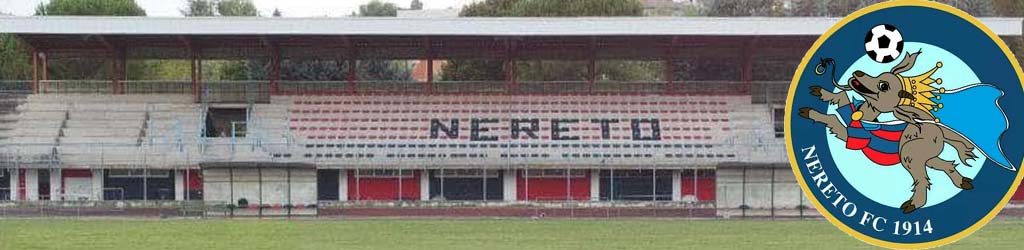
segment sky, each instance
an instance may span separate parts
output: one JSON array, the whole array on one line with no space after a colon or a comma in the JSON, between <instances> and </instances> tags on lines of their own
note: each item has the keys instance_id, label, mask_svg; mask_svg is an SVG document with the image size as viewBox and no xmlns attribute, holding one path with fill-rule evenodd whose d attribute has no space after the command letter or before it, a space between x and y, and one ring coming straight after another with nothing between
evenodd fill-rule
<instances>
[{"instance_id":1,"label":"sky","mask_svg":"<svg viewBox=\"0 0 1024 250\"><path fill-rule=\"evenodd\" d=\"M371 0L252 0L263 16L269 16L275 8L279 9L285 17L312 17L335 16L347 16L358 10L358 6ZM146 10L148 16L181 16L179 9L184 9L186 0L135 0L140 6ZM32 15L36 6L49 0L0 0L0 12L21 16ZM464 5L478 0L422 0L425 9L437 9L458 8ZM413 0L381 0L385 2L392 2L402 8L407 8Z\"/></svg>"}]
</instances>

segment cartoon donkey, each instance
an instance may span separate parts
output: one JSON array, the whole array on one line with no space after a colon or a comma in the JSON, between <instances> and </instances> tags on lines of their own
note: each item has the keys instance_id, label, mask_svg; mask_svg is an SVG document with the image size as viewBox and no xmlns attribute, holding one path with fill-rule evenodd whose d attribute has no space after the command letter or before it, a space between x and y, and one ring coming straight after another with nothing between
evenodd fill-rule
<instances>
[{"instance_id":1,"label":"cartoon donkey","mask_svg":"<svg viewBox=\"0 0 1024 250\"><path fill-rule=\"evenodd\" d=\"M814 70L820 75L831 64L833 86L843 91L832 93L819 86L812 86L810 93L823 101L838 105L840 114L846 113L845 119L849 127L845 126L837 116L823 114L809 107L800 108L799 116L826 125L837 138L846 142L849 149L861 149L871 160L880 165L890 165L901 164L913 178L912 196L899 207L904 213L910 213L924 206L931 183L926 172L926 166L944 172L956 187L966 190L973 189L972 179L962 176L956 169L957 163L938 158L946 143L957 151L960 161L969 167L968 161L978 158L973 152L975 144L959 133L941 124L931 111L940 109L943 104L936 104L939 90L928 84L935 83L941 84L941 79L933 79L929 76L942 66L940 61L931 71L923 75L909 77L901 75L913 68L920 52L907 53L903 60L889 71L873 76L859 70L854 72L846 85L840 85L835 79L835 62L825 58ZM891 112L899 121L878 121L879 115ZM865 99L851 101L845 91L854 91ZM887 146L896 152L885 153ZM871 140L884 142L879 144ZM892 143L891 147L883 144ZM940 92L945 93L944 87Z\"/></svg>"}]
</instances>

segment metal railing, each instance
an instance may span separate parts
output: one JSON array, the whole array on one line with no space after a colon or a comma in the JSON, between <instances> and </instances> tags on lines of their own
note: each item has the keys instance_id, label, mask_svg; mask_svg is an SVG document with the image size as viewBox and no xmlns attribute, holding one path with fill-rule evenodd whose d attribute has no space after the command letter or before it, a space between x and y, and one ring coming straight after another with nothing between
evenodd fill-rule
<instances>
[{"instance_id":1,"label":"metal railing","mask_svg":"<svg viewBox=\"0 0 1024 250\"><path fill-rule=\"evenodd\" d=\"M42 94L112 94L116 87L113 81L107 80L40 80L38 92ZM179 80L126 80L118 82L124 87L123 94L191 94L192 85L191 81ZM31 82L28 82L28 90L31 90Z\"/></svg>"},{"instance_id":2,"label":"metal railing","mask_svg":"<svg viewBox=\"0 0 1024 250\"><path fill-rule=\"evenodd\" d=\"M134 80L130 81L125 81L125 94L192 94L192 82L183 80L179 81L168 80L170 81L152 80Z\"/></svg>"},{"instance_id":3,"label":"metal railing","mask_svg":"<svg viewBox=\"0 0 1024 250\"><path fill-rule=\"evenodd\" d=\"M776 103L784 102L789 82L779 81L760 81L748 83L740 81L680 81L671 83L663 82L623 81L599 81L592 83L585 81L523 81L512 84L505 81L436 81L431 83L399 81L282 81L278 83L281 94L311 94L315 95L361 93L422 94L428 93L443 94L612 94L675 95L681 94L704 95L756 95L753 103L765 103L765 99Z\"/></svg>"},{"instance_id":4,"label":"metal railing","mask_svg":"<svg viewBox=\"0 0 1024 250\"><path fill-rule=\"evenodd\" d=\"M114 92L115 87L112 81L102 80L43 80L39 82L39 93L50 94L106 94Z\"/></svg>"},{"instance_id":5,"label":"metal railing","mask_svg":"<svg viewBox=\"0 0 1024 250\"><path fill-rule=\"evenodd\" d=\"M277 82L279 95L309 94L318 95L334 95L364 93L377 94L528 94L596 94L663 95L751 95L753 104L784 104L790 82L786 81L690 81L662 82L626 81L599 81L592 83L585 81L523 81L512 84L505 81L436 81L432 83L403 81L296 81L283 80ZM267 103L271 94L270 82L265 80L251 81L203 81L200 86L201 100L210 103L245 103L252 101L259 103ZM40 82L40 93L49 94L111 94L115 88L110 80L48 80ZM132 81L123 81L125 94L191 94L192 83L188 81ZM6 89L31 90L31 82L17 81L13 82L0 82L0 90Z\"/></svg>"},{"instance_id":6,"label":"metal railing","mask_svg":"<svg viewBox=\"0 0 1024 250\"><path fill-rule=\"evenodd\" d=\"M32 89L32 81L28 80L0 80L0 93L19 93L30 94Z\"/></svg>"},{"instance_id":7,"label":"metal railing","mask_svg":"<svg viewBox=\"0 0 1024 250\"><path fill-rule=\"evenodd\" d=\"M214 138L182 134L174 141L147 141L143 143L6 143L0 145L0 168L7 167L55 168L81 166L120 168L146 167L150 168L189 167L205 162L260 162L305 163L323 166L360 166L364 167L406 165L427 162L431 165L443 166L447 162L454 164L468 164L466 159L427 158L415 159L385 157L386 148L367 149L357 152L351 150L347 153L366 153L378 155L377 159L356 161L345 158L311 157L325 152L318 148L306 148L307 144L317 144L316 140L275 140L254 127L247 138ZM774 133L767 131L740 131L713 143L716 148L712 151L694 149L686 153L702 153L735 154L728 161L759 163L784 162L785 153L783 141L774 137ZM507 159L498 158L499 154L493 149L478 149L482 152L490 152L486 158L475 158L475 163L493 167L506 163L510 167L520 164L539 163L540 159L526 158ZM526 148L522 149L509 147L498 150L504 154L538 153ZM615 160L598 165L644 162L640 158ZM666 158L656 155L653 159L662 159L659 164L680 163L685 159ZM570 159L556 156L543 160L563 162ZM577 163L586 165L594 159L582 159ZM346 153L344 148L339 148L330 154ZM622 149L626 154L641 149ZM714 160L708 157L699 162ZM751 135L758 138L743 138ZM436 153L436 149L431 151L425 153ZM279 157L287 154L291 157Z\"/></svg>"},{"instance_id":8,"label":"metal railing","mask_svg":"<svg viewBox=\"0 0 1024 250\"><path fill-rule=\"evenodd\" d=\"M265 103L269 102L270 92L269 82L265 81L212 81L202 83L202 102L209 103L247 103L251 101L261 103Z\"/></svg>"}]
</instances>

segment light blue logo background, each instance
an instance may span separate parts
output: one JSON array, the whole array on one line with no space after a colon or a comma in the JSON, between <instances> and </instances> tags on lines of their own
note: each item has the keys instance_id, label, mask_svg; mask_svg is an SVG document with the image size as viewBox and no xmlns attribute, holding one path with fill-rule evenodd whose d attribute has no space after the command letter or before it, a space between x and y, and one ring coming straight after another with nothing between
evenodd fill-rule
<instances>
[{"instance_id":1,"label":"light blue logo background","mask_svg":"<svg viewBox=\"0 0 1024 250\"><path fill-rule=\"evenodd\" d=\"M872 162L858 150L847 150L845 142L830 134L826 127L824 133L827 139L831 154L834 159L843 159L836 162L836 166L843 176L857 191L874 201L889 207L896 208L911 197L913 180L908 172L899 164L891 166L880 166ZM905 42L903 55L895 61L883 64L875 61L865 55L861 57L842 74L836 76L840 84L846 84L855 70L860 70L872 76L877 76L884 72L888 72L904 58L907 52L921 52L914 67L902 76L914 76L922 74L935 67L937 61L944 64L932 77L943 79L943 84L934 86L953 89L981 82L973 70L955 55L941 48L929 44L917 42ZM961 189L956 187L945 173L929 168L927 172L932 184L931 188L927 195L926 207L938 205L959 193ZM973 166L969 167L961 163L954 148L947 144L939 158L955 161L958 165L957 170L965 177L974 179L987 159L979 150L973 151L979 158L967 161ZM897 120L891 113L884 113L877 119L881 122ZM830 104L826 114L837 115L837 105ZM851 91L847 93L850 98L864 100L860 95ZM825 87L830 84L826 82L819 86ZM840 117L845 125L849 122ZM839 92L837 88L832 92Z\"/></svg>"}]
</instances>

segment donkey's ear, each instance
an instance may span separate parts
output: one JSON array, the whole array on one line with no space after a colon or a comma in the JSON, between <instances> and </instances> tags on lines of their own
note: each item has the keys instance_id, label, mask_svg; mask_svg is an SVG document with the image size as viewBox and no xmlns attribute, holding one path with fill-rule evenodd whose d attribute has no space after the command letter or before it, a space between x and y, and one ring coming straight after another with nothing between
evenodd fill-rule
<instances>
[{"instance_id":1,"label":"donkey's ear","mask_svg":"<svg viewBox=\"0 0 1024 250\"><path fill-rule=\"evenodd\" d=\"M907 53L903 60L898 64L892 68L891 73L895 74L899 74L910 70L914 65L918 56L921 52L920 51L913 53Z\"/></svg>"}]
</instances>

